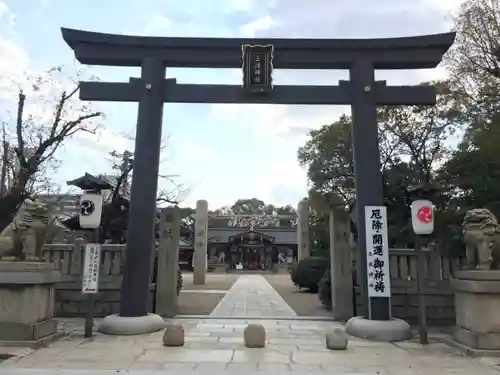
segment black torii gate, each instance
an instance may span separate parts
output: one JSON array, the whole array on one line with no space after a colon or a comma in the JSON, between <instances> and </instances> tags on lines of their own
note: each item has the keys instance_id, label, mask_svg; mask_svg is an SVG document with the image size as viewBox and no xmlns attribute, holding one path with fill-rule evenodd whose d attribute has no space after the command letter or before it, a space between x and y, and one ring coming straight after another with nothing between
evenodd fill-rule
<instances>
[{"instance_id":1,"label":"black torii gate","mask_svg":"<svg viewBox=\"0 0 500 375\"><path fill-rule=\"evenodd\" d=\"M76 59L83 64L96 65L141 67L141 78L130 78L128 83L92 82L81 82L80 95L81 100L139 102L135 147L133 177L125 266L122 288L120 315L126 317L146 316L152 249L162 126L163 104L169 102L194 103L261 103L323 105L333 104L351 105L353 122L353 136L358 226L358 263L364 308L363 315L375 320L390 320L390 298L368 298L366 252L365 206L383 206L383 198L377 130L376 105L433 105L436 101L435 88L427 86L387 86L385 81L374 81L374 70L413 69L435 68L454 41L455 33L384 39L255 39L147 37L105 34L62 28L63 38L74 51ZM350 71L350 81L340 81L339 86L302 86L286 85L272 87L272 69L345 69ZM243 68L244 82L243 87L233 85L177 84L175 78L165 79L165 72L167 67L200 68Z\"/></svg>"}]
</instances>

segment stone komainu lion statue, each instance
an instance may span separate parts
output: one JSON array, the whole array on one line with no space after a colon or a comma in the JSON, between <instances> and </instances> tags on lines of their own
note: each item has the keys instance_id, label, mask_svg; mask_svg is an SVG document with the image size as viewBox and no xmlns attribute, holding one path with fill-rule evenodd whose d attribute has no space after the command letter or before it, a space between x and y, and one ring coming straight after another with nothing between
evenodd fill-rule
<instances>
[{"instance_id":1,"label":"stone komainu lion statue","mask_svg":"<svg viewBox=\"0 0 500 375\"><path fill-rule=\"evenodd\" d=\"M0 234L0 259L9 260L41 261L42 248L44 244L51 215L46 205L38 201L26 199L20 207L13 220Z\"/></svg>"},{"instance_id":2,"label":"stone komainu lion statue","mask_svg":"<svg viewBox=\"0 0 500 375\"><path fill-rule=\"evenodd\" d=\"M495 216L487 209L471 209L466 214L464 218L462 228L466 250L466 254L467 262L464 269L475 269L484 270L497 269L500 259L500 227Z\"/></svg>"}]
</instances>

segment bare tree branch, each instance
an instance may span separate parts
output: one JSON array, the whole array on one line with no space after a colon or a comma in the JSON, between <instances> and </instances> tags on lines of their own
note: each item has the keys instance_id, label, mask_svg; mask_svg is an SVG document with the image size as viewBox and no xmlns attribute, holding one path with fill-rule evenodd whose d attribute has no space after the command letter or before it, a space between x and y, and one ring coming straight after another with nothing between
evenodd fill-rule
<instances>
[{"instance_id":1,"label":"bare tree branch","mask_svg":"<svg viewBox=\"0 0 500 375\"><path fill-rule=\"evenodd\" d=\"M59 91L59 86L66 84L53 75L63 72L61 67L55 67L44 73L33 76L26 75L26 80L32 86L24 88L17 82L11 82L16 89L17 103L16 115L12 122L11 137L15 139L14 160L4 160L3 164L7 170L3 175L13 172L12 182L9 186L9 194L14 196L21 197L42 187L49 188L50 184L50 176L60 163L53 157L64 141L79 132L95 132L95 127L91 125L93 120L104 116L100 111L94 111L89 107L80 103L77 97L79 87L78 83L69 90L65 90L52 96L54 90ZM53 109L53 118L47 117L44 105L50 105ZM4 147L8 142L5 130L4 135Z\"/></svg>"}]
</instances>

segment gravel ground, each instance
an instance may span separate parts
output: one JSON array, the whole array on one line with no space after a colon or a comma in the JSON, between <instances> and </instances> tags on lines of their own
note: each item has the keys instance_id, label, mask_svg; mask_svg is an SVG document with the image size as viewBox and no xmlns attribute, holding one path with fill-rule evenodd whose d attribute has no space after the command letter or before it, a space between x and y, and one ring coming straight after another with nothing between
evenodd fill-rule
<instances>
[{"instance_id":1,"label":"gravel ground","mask_svg":"<svg viewBox=\"0 0 500 375\"><path fill-rule=\"evenodd\" d=\"M206 285L193 285L193 273L183 273L184 283L183 290L179 297L179 314L184 315L209 315L224 296L224 293L213 293L212 291L217 292L228 291L239 276L232 274L213 274L207 273ZM278 274L274 275L264 275L267 280L271 285L299 316L331 317L331 313L320 302L316 293L309 293L305 291L299 290L293 285L288 274Z\"/></svg>"},{"instance_id":2,"label":"gravel ground","mask_svg":"<svg viewBox=\"0 0 500 375\"><path fill-rule=\"evenodd\" d=\"M289 274L278 274L274 275L264 275L269 283L280 295L296 313L299 316L331 317L331 311L328 311L322 304L318 298L318 293L310 293L306 291L298 290L293 284L290 278Z\"/></svg>"},{"instance_id":3,"label":"gravel ground","mask_svg":"<svg viewBox=\"0 0 500 375\"><path fill-rule=\"evenodd\" d=\"M232 286L239 276L232 274L221 274L207 273L206 278L206 283L203 285L193 285L193 273L183 273L183 290L229 290Z\"/></svg>"},{"instance_id":4,"label":"gravel ground","mask_svg":"<svg viewBox=\"0 0 500 375\"><path fill-rule=\"evenodd\" d=\"M223 274L213 274L207 273L205 285L193 285L193 273L183 273L183 288L178 299L180 315L209 315L225 295L222 291L228 291L237 279L239 275ZM213 293L212 291L218 291L223 293Z\"/></svg>"}]
</instances>

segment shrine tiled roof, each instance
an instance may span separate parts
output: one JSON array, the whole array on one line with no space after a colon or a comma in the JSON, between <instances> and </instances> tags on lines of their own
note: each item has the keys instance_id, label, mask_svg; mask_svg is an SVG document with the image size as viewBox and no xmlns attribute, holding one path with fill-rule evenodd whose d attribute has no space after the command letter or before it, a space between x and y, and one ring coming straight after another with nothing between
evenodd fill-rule
<instances>
[{"instance_id":1,"label":"shrine tiled roof","mask_svg":"<svg viewBox=\"0 0 500 375\"><path fill-rule=\"evenodd\" d=\"M278 230L282 228L290 229L295 227L293 218L282 218L266 220L267 219L263 218L255 223L254 228L265 228L270 230L274 228ZM229 217L212 217L208 219L208 228L240 228L243 230L249 227L248 223L236 224L232 223L233 219Z\"/></svg>"},{"instance_id":2,"label":"shrine tiled roof","mask_svg":"<svg viewBox=\"0 0 500 375\"><path fill-rule=\"evenodd\" d=\"M111 189L114 187L109 182L101 178L88 173L83 174L85 175L72 180L66 182L68 186L74 186L79 188L83 190L100 190Z\"/></svg>"}]
</instances>

